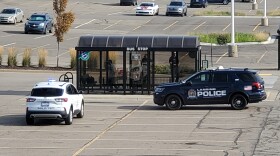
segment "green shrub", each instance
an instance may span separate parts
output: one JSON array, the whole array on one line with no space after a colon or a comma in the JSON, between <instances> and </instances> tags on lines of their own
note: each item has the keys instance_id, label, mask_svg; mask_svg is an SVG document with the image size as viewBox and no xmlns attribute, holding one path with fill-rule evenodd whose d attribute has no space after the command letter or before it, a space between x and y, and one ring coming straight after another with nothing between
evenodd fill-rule
<instances>
[{"instance_id":1,"label":"green shrub","mask_svg":"<svg viewBox=\"0 0 280 156\"><path fill-rule=\"evenodd\" d=\"M16 49L13 47L9 48L8 49L8 63L7 63L9 67L13 67L17 65L17 62L16 57L17 59Z\"/></svg>"},{"instance_id":2,"label":"green shrub","mask_svg":"<svg viewBox=\"0 0 280 156\"><path fill-rule=\"evenodd\" d=\"M46 66L46 62L47 52L45 49L41 48L40 47L38 55L39 57L39 62L38 66L41 67L45 67Z\"/></svg>"},{"instance_id":3,"label":"green shrub","mask_svg":"<svg viewBox=\"0 0 280 156\"><path fill-rule=\"evenodd\" d=\"M230 42L231 38L230 40L230 35L228 34L217 34L217 35L216 39L218 44L223 45Z\"/></svg>"},{"instance_id":4,"label":"green shrub","mask_svg":"<svg viewBox=\"0 0 280 156\"><path fill-rule=\"evenodd\" d=\"M201 42L209 43L222 44L230 43L231 41L231 34L229 33L215 33L205 34L197 33L199 34L194 34L192 35L199 36ZM268 39L269 35L269 33L265 32L261 32L257 33L236 33L235 36L235 41L236 43L245 42L260 42L265 41Z\"/></svg>"},{"instance_id":5,"label":"green shrub","mask_svg":"<svg viewBox=\"0 0 280 156\"><path fill-rule=\"evenodd\" d=\"M22 62L22 66L27 67L29 67L31 64L31 48L28 48L24 50Z\"/></svg>"},{"instance_id":6,"label":"green shrub","mask_svg":"<svg viewBox=\"0 0 280 156\"><path fill-rule=\"evenodd\" d=\"M166 74L170 73L170 66L168 65L155 65L155 74Z\"/></svg>"}]
</instances>

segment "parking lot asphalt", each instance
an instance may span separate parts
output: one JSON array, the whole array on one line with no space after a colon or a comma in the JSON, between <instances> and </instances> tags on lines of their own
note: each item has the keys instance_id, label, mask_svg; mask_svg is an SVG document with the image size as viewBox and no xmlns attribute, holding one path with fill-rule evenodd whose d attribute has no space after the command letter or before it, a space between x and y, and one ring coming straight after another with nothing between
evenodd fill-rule
<instances>
[{"instance_id":1,"label":"parking lot asphalt","mask_svg":"<svg viewBox=\"0 0 280 156\"><path fill-rule=\"evenodd\" d=\"M243 110L231 110L229 105L195 106L187 106L178 111L170 111L153 103L151 95L105 95L85 94L85 117L81 119L74 119L73 125L67 126L63 122L45 121L38 121L35 126L26 126L25 121L25 97L36 82L58 77L66 71L58 71L0 70L0 155L7 156L25 155L31 156L39 155L43 156L56 155L62 156L77 155L83 156L100 155L171 155L244 156L252 155L256 156L271 155L279 155L280 136L279 131L280 122L279 117L280 111L279 107L280 73L277 69L277 40L268 44L247 44L238 46L239 57L228 57L227 46L212 46L215 52L211 56L211 45L203 45L202 58L206 58L209 62L209 66L240 67L246 67L259 70L260 74L265 80L268 97L265 101L254 104L249 104L248 108ZM189 26L193 29L197 27L200 31L217 30L227 27L228 23L214 25L215 21L211 22L212 18L192 18L192 24L184 24L180 27L180 22L185 23L180 17L170 17L167 21L164 15L150 21L145 17L140 16L141 20L134 20L132 6L128 6L125 10L112 1L84 1L80 2L70 0L70 6L80 11L78 15L80 17L75 23L74 27L66 36L66 41L62 44L61 65L66 66L68 62L67 48L75 46L79 36L83 34L110 34L139 33L143 32L147 33L156 32L160 34L170 32L161 31L175 22L176 29L170 33L177 33ZM21 34L23 24L19 24L10 29L10 25L0 25L1 31L0 43L9 48L9 44L23 48L28 47L34 48L34 60L36 60L36 49L43 46L50 51L49 63L50 67L55 64L56 45L51 35L42 36L37 34L31 35ZM32 1L19 3L15 0L0 0L0 6L19 5L25 8L27 14L33 11L31 5L38 4L38 10L50 11L51 4L41 0L37 2ZM248 19L249 23L245 24L239 28L245 31L251 31L258 24L259 20ZM280 20L271 18L272 26L266 28L260 26L256 29L269 30L272 35ZM225 5L209 6L214 9L225 9ZM104 6L111 9L110 14L103 10ZM119 20L124 20L129 27L120 24ZM275 9L279 4L270 5L270 9ZM81 25L92 20L91 25ZM239 5L245 8L251 4ZM268 0L269 4L276 1ZM167 0L159 2L165 4ZM94 4L100 8L93 8ZM30 40L35 41L29 44ZM206 21L204 25L199 25ZM108 20L107 24L104 19Z\"/></svg>"}]
</instances>

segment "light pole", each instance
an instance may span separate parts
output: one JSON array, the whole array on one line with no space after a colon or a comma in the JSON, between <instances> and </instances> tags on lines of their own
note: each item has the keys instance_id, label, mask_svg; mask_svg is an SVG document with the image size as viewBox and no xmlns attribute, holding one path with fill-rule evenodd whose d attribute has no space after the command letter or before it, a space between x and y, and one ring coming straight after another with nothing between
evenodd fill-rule
<instances>
[{"instance_id":1,"label":"light pole","mask_svg":"<svg viewBox=\"0 0 280 156\"><path fill-rule=\"evenodd\" d=\"M261 20L262 27L263 26L268 26L268 19L266 15L267 13L267 8L266 10L267 6L267 5L266 1L268 0L264 0L264 16Z\"/></svg>"},{"instance_id":2,"label":"light pole","mask_svg":"<svg viewBox=\"0 0 280 156\"><path fill-rule=\"evenodd\" d=\"M252 6L252 10L257 10L258 8L258 4L256 0L254 0Z\"/></svg>"},{"instance_id":3,"label":"light pole","mask_svg":"<svg viewBox=\"0 0 280 156\"><path fill-rule=\"evenodd\" d=\"M231 29L232 27L231 34L231 44L228 45L228 51L229 57L238 57L238 53L237 46L235 43L235 23L234 25L235 19L234 21L235 15L234 0L232 0L231 3Z\"/></svg>"}]
</instances>

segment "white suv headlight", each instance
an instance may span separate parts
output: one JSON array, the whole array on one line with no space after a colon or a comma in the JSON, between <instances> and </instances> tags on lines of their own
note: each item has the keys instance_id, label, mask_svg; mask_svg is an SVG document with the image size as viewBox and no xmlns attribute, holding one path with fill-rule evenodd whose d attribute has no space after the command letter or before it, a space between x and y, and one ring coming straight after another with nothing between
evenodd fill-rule
<instances>
[{"instance_id":1,"label":"white suv headlight","mask_svg":"<svg viewBox=\"0 0 280 156\"><path fill-rule=\"evenodd\" d=\"M155 88L155 92L161 92L166 88Z\"/></svg>"}]
</instances>

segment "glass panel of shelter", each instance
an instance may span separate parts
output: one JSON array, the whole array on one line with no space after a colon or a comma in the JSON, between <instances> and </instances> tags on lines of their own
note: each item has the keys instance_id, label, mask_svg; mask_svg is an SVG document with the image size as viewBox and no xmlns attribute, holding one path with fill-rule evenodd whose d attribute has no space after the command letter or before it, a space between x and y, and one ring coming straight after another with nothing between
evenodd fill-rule
<instances>
[{"instance_id":1,"label":"glass panel of shelter","mask_svg":"<svg viewBox=\"0 0 280 156\"><path fill-rule=\"evenodd\" d=\"M161 83L172 82L179 81L191 75L195 70L195 56L193 56L188 52L184 52L158 51L145 51L93 51L89 52L89 59L86 61L81 61L80 67L80 86L84 89L90 91L98 90L106 92L116 92L120 91L127 92L140 92L149 91L153 90L155 86ZM175 60L170 59L175 57Z\"/></svg>"}]
</instances>

